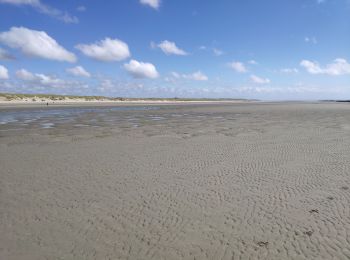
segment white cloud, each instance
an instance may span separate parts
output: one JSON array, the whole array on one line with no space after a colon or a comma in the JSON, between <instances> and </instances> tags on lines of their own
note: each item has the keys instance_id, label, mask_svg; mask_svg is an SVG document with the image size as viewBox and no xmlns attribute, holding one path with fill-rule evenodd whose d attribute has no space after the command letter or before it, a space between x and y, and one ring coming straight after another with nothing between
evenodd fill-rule
<instances>
[{"instance_id":1,"label":"white cloud","mask_svg":"<svg viewBox=\"0 0 350 260\"><path fill-rule=\"evenodd\" d=\"M100 83L98 87L98 91L99 90L103 92L110 91L115 87L112 81L108 79L103 79Z\"/></svg>"},{"instance_id":2,"label":"white cloud","mask_svg":"<svg viewBox=\"0 0 350 260\"><path fill-rule=\"evenodd\" d=\"M154 65L150 63L139 62L139 61L134 60L130 60L130 62L124 64L124 68L135 78L151 78L153 79L158 77L159 75Z\"/></svg>"},{"instance_id":3,"label":"white cloud","mask_svg":"<svg viewBox=\"0 0 350 260\"><path fill-rule=\"evenodd\" d=\"M304 40L307 44L308 43L317 44L318 42L316 38L314 37L305 37Z\"/></svg>"},{"instance_id":4,"label":"white cloud","mask_svg":"<svg viewBox=\"0 0 350 260\"><path fill-rule=\"evenodd\" d=\"M251 75L250 78L253 83L260 84L266 84L270 83L270 80L267 78L262 78L255 75Z\"/></svg>"},{"instance_id":5,"label":"white cloud","mask_svg":"<svg viewBox=\"0 0 350 260\"><path fill-rule=\"evenodd\" d=\"M53 76L42 74L38 73L34 74L24 69L23 69L16 71L16 76L20 79L26 81L31 81L39 84L46 85L55 85L62 84L65 82L61 79L57 78Z\"/></svg>"},{"instance_id":6,"label":"white cloud","mask_svg":"<svg viewBox=\"0 0 350 260\"><path fill-rule=\"evenodd\" d=\"M23 80L28 81L34 81L35 79L35 75L30 72L24 69L21 69L16 71L16 77Z\"/></svg>"},{"instance_id":7,"label":"white cloud","mask_svg":"<svg viewBox=\"0 0 350 260\"><path fill-rule=\"evenodd\" d=\"M165 40L163 41L157 45L166 55L180 55L182 56L187 55L189 54L185 51L177 47L175 43Z\"/></svg>"},{"instance_id":8,"label":"white cloud","mask_svg":"<svg viewBox=\"0 0 350 260\"><path fill-rule=\"evenodd\" d=\"M76 76L90 77L91 76L89 72L88 72L81 66L75 66L77 67L69 68L66 70L68 73L73 75Z\"/></svg>"},{"instance_id":9,"label":"white cloud","mask_svg":"<svg viewBox=\"0 0 350 260\"><path fill-rule=\"evenodd\" d=\"M252 65L257 65L258 63L254 60L249 60L248 63Z\"/></svg>"},{"instance_id":10,"label":"white cloud","mask_svg":"<svg viewBox=\"0 0 350 260\"><path fill-rule=\"evenodd\" d=\"M40 3L40 1L38 0L0 0L0 3L5 3L17 5L36 5Z\"/></svg>"},{"instance_id":11,"label":"white cloud","mask_svg":"<svg viewBox=\"0 0 350 260\"><path fill-rule=\"evenodd\" d=\"M182 75L184 78L193 80L198 81L207 81L208 79L208 77L200 71L196 71L198 72L195 72L191 74L186 74Z\"/></svg>"},{"instance_id":12,"label":"white cloud","mask_svg":"<svg viewBox=\"0 0 350 260\"><path fill-rule=\"evenodd\" d=\"M309 73L314 74L322 74L324 72L323 69L322 70L317 62L313 62L308 60L303 60L300 62L300 66L304 67Z\"/></svg>"},{"instance_id":13,"label":"white cloud","mask_svg":"<svg viewBox=\"0 0 350 260\"><path fill-rule=\"evenodd\" d=\"M50 75L39 73L33 73L24 69L16 70L15 76L20 80L8 81L12 84L5 85L0 83L0 91L4 92L9 91L13 92L14 91L21 93L48 93L57 94L92 95L95 93L88 92L89 86L86 82L82 81L69 80L61 79L54 75Z\"/></svg>"},{"instance_id":14,"label":"white cloud","mask_svg":"<svg viewBox=\"0 0 350 260\"><path fill-rule=\"evenodd\" d=\"M57 9L44 4L39 0L0 0L0 3L10 4L20 6L25 5L33 7L36 10L41 13L45 14L62 21L66 23L78 23L79 21L77 17L71 15L66 12Z\"/></svg>"},{"instance_id":15,"label":"white cloud","mask_svg":"<svg viewBox=\"0 0 350 260\"><path fill-rule=\"evenodd\" d=\"M115 39L105 38L105 39L93 44L79 44L74 46L87 56L100 61L119 61L123 60L127 58L131 55L127 44L119 39Z\"/></svg>"},{"instance_id":16,"label":"white cloud","mask_svg":"<svg viewBox=\"0 0 350 260\"><path fill-rule=\"evenodd\" d=\"M5 50L1 48L0 49L0 60L11 60L15 58Z\"/></svg>"},{"instance_id":17,"label":"white cloud","mask_svg":"<svg viewBox=\"0 0 350 260\"><path fill-rule=\"evenodd\" d=\"M216 56L222 56L224 53L224 51L220 50L222 49L208 47L204 45L200 46L197 48L202 51L212 51L213 55Z\"/></svg>"},{"instance_id":18,"label":"white cloud","mask_svg":"<svg viewBox=\"0 0 350 260\"><path fill-rule=\"evenodd\" d=\"M52 38L44 31L39 31L33 30L23 27L13 27L8 31L0 33L0 42L12 48L17 48L21 50L24 54L31 56L61 61L74 62L77 60L74 54L68 51L61 46Z\"/></svg>"},{"instance_id":19,"label":"white cloud","mask_svg":"<svg viewBox=\"0 0 350 260\"><path fill-rule=\"evenodd\" d=\"M85 12L86 11L86 7L82 5L77 7L77 11L81 12Z\"/></svg>"},{"instance_id":20,"label":"white cloud","mask_svg":"<svg viewBox=\"0 0 350 260\"><path fill-rule=\"evenodd\" d=\"M0 79L8 79L9 77L7 68L1 65L0 66Z\"/></svg>"},{"instance_id":21,"label":"white cloud","mask_svg":"<svg viewBox=\"0 0 350 260\"><path fill-rule=\"evenodd\" d=\"M174 82L178 79L186 79L198 81L207 81L208 79L208 77L200 71L196 71L196 72L189 74L180 74L176 72L171 72L171 77L166 77L165 80L169 82Z\"/></svg>"},{"instance_id":22,"label":"white cloud","mask_svg":"<svg viewBox=\"0 0 350 260\"><path fill-rule=\"evenodd\" d=\"M36 77L39 82L44 85L50 85L63 84L64 82L63 80L55 77L43 74L35 74Z\"/></svg>"},{"instance_id":23,"label":"white cloud","mask_svg":"<svg viewBox=\"0 0 350 260\"><path fill-rule=\"evenodd\" d=\"M299 72L297 68L283 68L285 69L281 69L280 72L290 74L294 73L298 73Z\"/></svg>"},{"instance_id":24,"label":"white cloud","mask_svg":"<svg viewBox=\"0 0 350 260\"><path fill-rule=\"evenodd\" d=\"M171 72L171 75L175 78L177 79L182 77L179 73L175 72Z\"/></svg>"},{"instance_id":25,"label":"white cloud","mask_svg":"<svg viewBox=\"0 0 350 260\"><path fill-rule=\"evenodd\" d=\"M346 60L342 58L338 58L333 61L333 63L328 64L324 67L323 68L316 62L311 61L307 60L302 60L300 64L300 66L304 67L310 74L325 74L334 76L341 75L350 74L350 65Z\"/></svg>"},{"instance_id":26,"label":"white cloud","mask_svg":"<svg viewBox=\"0 0 350 260\"><path fill-rule=\"evenodd\" d=\"M159 0L140 0L140 3L144 5L147 5L155 9L158 9L160 6L161 1Z\"/></svg>"},{"instance_id":27,"label":"white cloud","mask_svg":"<svg viewBox=\"0 0 350 260\"><path fill-rule=\"evenodd\" d=\"M152 41L150 43L150 48L152 49L156 49L158 47L156 43Z\"/></svg>"},{"instance_id":28,"label":"white cloud","mask_svg":"<svg viewBox=\"0 0 350 260\"><path fill-rule=\"evenodd\" d=\"M236 71L236 72L243 73L247 72L247 70L244 64L240 62L232 62L228 64L229 67Z\"/></svg>"},{"instance_id":29,"label":"white cloud","mask_svg":"<svg viewBox=\"0 0 350 260\"><path fill-rule=\"evenodd\" d=\"M166 77L163 79L167 82L175 82L175 80L169 77Z\"/></svg>"},{"instance_id":30,"label":"white cloud","mask_svg":"<svg viewBox=\"0 0 350 260\"><path fill-rule=\"evenodd\" d=\"M347 60L340 58L336 59L335 59L333 63L327 65L326 70L326 72L330 75L337 75L350 74L350 65L347 61Z\"/></svg>"},{"instance_id":31,"label":"white cloud","mask_svg":"<svg viewBox=\"0 0 350 260\"><path fill-rule=\"evenodd\" d=\"M223 51L219 49L213 48L213 52L215 56L220 56L224 54L224 52Z\"/></svg>"}]
</instances>

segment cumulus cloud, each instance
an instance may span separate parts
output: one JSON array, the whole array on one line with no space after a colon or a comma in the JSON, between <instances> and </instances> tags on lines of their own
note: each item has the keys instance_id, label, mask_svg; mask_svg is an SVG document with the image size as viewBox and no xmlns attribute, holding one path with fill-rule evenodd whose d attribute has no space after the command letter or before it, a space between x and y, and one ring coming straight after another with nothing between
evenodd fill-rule
<instances>
[{"instance_id":1,"label":"cumulus cloud","mask_svg":"<svg viewBox=\"0 0 350 260\"><path fill-rule=\"evenodd\" d=\"M151 78L153 79L158 77L159 75L154 65L150 63L139 62L139 61L134 60L130 60L130 62L124 64L124 68L135 78Z\"/></svg>"},{"instance_id":2,"label":"cumulus cloud","mask_svg":"<svg viewBox=\"0 0 350 260\"><path fill-rule=\"evenodd\" d=\"M89 86L86 82L82 81L71 80L67 80L59 78L55 75L49 74L51 75L40 73L33 73L24 69L16 70L15 76L21 80L12 81L8 81L12 84L5 85L0 83L0 91L6 92L7 91L11 91L30 93L41 93L64 94L71 94L90 95L94 93L88 92Z\"/></svg>"},{"instance_id":3,"label":"cumulus cloud","mask_svg":"<svg viewBox=\"0 0 350 260\"><path fill-rule=\"evenodd\" d=\"M260 84L266 84L270 83L270 79L266 78L262 78L255 75L251 75L250 78L250 79L253 83Z\"/></svg>"},{"instance_id":4,"label":"cumulus cloud","mask_svg":"<svg viewBox=\"0 0 350 260\"><path fill-rule=\"evenodd\" d=\"M91 76L89 72L88 72L81 66L77 66L75 67L66 69L67 73L71 74L75 76L89 77Z\"/></svg>"},{"instance_id":5,"label":"cumulus cloud","mask_svg":"<svg viewBox=\"0 0 350 260\"><path fill-rule=\"evenodd\" d=\"M300 62L300 66L304 67L309 73L314 74L320 74L324 73L323 69L321 69L321 68L317 62L313 62L308 60L303 60Z\"/></svg>"},{"instance_id":6,"label":"cumulus cloud","mask_svg":"<svg viewBox=\"0 0 350 260\"><path fill-rule=\"evenodd\" d=\"M172 77L173 77L177 79L182 77L183 76L176 72L171 72Z\"/></svg>"},{"instance_id":7,"label":"cumulus cloud","mask_svg":"<svg viewBox=\"0 0 350 260\"><path fill-rule=\"evenodd\" d=\"M1 48L0 49L0 60L10 60L14 59L14 56L13 56L5 50Z\"/></svg>"},{"instance_id":8,"label":"cumulus cloud","mask_svg":"<svg viewBox=\"0 0 350 260\"><path fill-rule=\"evenodd\" d=\"M39 0L0 0L0 3L10 4L18 6L22 6L25 5L30 6L39 12L47 15L62 21L66 23L78 23L79 21L77 17L73 16L68 13L49 6L45 4L44 4Z\"/></svg>"},{"instance_id":9,"label":"cumulus cloud","mask_svg":"<svg viewBox=\"0 0 350 260\"><path fill-rule=\"evenodd\" d=\"M34 81L35 79L35 75L30 72L24 69L21 69L16 71L16 77L22 80L29 81Z\"/></svg>"},{"instance_id":10,"label":"cumulus cloud","mask_svg":"<svg viewBox=\"0 0 350 260\"><path fill-rule=\"evenodd\" d=\"M85 12L86 11L86 7L82 5L77 7L77 11L81 12Z\"/></svg>"},{"instance_id":11,"label":"cumulus cloud","mask_svg":"<svg viewBox=\"0 0 350 260\"><path fill-rule=\"evenodd\" d=\"M84 54L89 57L100 61L104 61L108 62L113 61L121 61L131 56L128 45L124 42L118 39L105 38L105 39L95 43L89 44L79 44L75 46L78 49Z\"/></svg>"},{"instance_id":12,"label":"cumulus cloud","mask_svg":"<svg viewBox=\"0 0 350 260\"><path fill-rule=\"evenodd\" d=\"M216 48L213 48L213 52L215 56L220 56L224 54L225 53L221 50Z\"/></svg>"},{"instance_id":13,"label":"cumulus cloud","mask_svg":"<svg viewBox=\"0 0 350 260\"><path fill-rule=\"evenodd\" d=\"M196 71L198 72L195 72L191 74L184 74L182 75L184 78L193 80L198 81L207 81L208 79L208 77L200 71Z\"/></svg>"},{"instance_id":14,"label":"cumulus cloud","mask_svg":"<svg viewBox=\"0 0 350 260\"><path fill-rule=\"evenodd\" d=\"M297 73L299 72L297 68L284 68L280 70L280 72L288 74Z\"/></svg>"},{"instance_id":15,"label":"cumulus cloud","mask_svg":"<svg viewBox=\"0 0 350 260\"><path fill-rule=\"evenodd\" d=\"M333 76L344 75L346 74L350 74L350 65L346 60L342 58L337 58L339 59L335 59L332 63L328 64L324 67L322 67L316 62L307 60L303 60L300 62L300 66L304 67L310 74L325 74Z\"/></svg>"},{"instance_id":16,"label":"cumulus cloud","mask_svg":"<svg viewBox=\"0 0 350 260\"><path fill-rule=\"evenodd\" d=\"M202 51L208 51L212 52L214 56L221 56L225 54L223 50L217 48L213 48L202 45L203 46L199 46L198 49Z\"/></svg>"},{"instance_id":17,"label":"cumulus cloud","mask_svg":"<svg viewBox=\"0 0 350 260\"><path fill-rule=\"evenodd\" d=\"M196 72L189 74L180 74L176 72L171 72L171 77L166 77L165 80L169 82L174 82L178 79L186 79L198 81L207 81L208 79L208 77L200 71L196 71Z\"/></svg>"},{"instance_id":18,"label":"cumulus cloud","mask_svg":"<svg viewBox=\"0 0 350 260\"><path fill-rule=\"evenodd\" d=\"M61 79L57 78L56 77L44 74L35 74L35 77L41 84L46 85L61 85L65 83L65 81Z\"/></svg>"},{"instance_id":19,"label":"cumulus cloud","mask_svg":"<svg viewBox=\"0 0 350 260\"><path fill-rule=\"evenodd\" d=\"M258 63L254 60L249 60L248 63L252 65L257 65Z\"/></svg>"},{"instance_id":20,"label":"cumulus cloud","mask_svg":"<svg viewBox=\"0 0 350 260\"><path fill-rule=\"evenodd\" d=\"M159 9L161 1L159 0L140 0L140 3L144 5L147 5L155 9Z\"/></svg>"},{"instance_id":21,"label":"cumulus cloud","mask_svg":"<svg viewBox=\"0 0 350 260\"><path fill-rule=\"evenodd\" d=\"M64 85L65 83L65 81L54 76L52 76L44 74L36 73L34 74L24 69L23 69L16 71L16 77L22 80L27 81L35 82L35 83L43 85L57 86Z\"/></svg>"},{"instance_id":22,"label":"cumulus cloud","mask_svg":"<svg viewBox=\"0 0 350 260\"><path fill-rule=\"evenodd\" d=\"M172 42L170 41L165 40L163 41L157 45L166 55L177 55L184 56L189 54L185 51L176 46L175 42ZM151 45L152 47L152 42Z\"/></svg>"},{"instance_id":23,"label":"cumulus cloud","mask_svg":"<svg viewBox=\"0 0 350 260\"><path fill-rule=\"evenodd\" d=\"M158 47L156 43L152 41L150 43L150 48L152 49L156 49Z\"/></svg>"},{"instance_id":24,"label":"cumulus cloud","mask_svg":"<svg viewBox=\"0 0 350 260\"><path fill-rule=\"evenodd\" d=\"M240 62L230 62L232 63L228 63L228 66L234 70L239 73L243 73L247 72L247 70L244 64Z\"/></svg>"},{"instance_id":25,"label":"cumulus cloud","mask_svg":"<svg viewBox=\"0 0 350 260\"><path fill-rule=\"evenodd\" d=\"M308 43L317 44L318 42L316 38L314 37L305 37L304 40L307 44Z\"/></svg>"},{"instance_id":26,"label":"cumulus cloud","mask_svg":"<svg viewBox=\"0 0 350 260\"><path fill-rule=\"evenodd\" d=\"M103 91L101 92L111 91L114 87L115 86L111 80L107 79L103 79L100 83L98 87L98 90Z\"/></svg>"},{"instance_id":27,"label":"cumulus cloud","mask_svg":"<svg viewBox=\"0 0 350 260\"><path fill-rule=\"evenodd\" d=\"M38 0L0 0L0 3L4 3L18 5L35 5L40 3L40 1Z\"/></svg>"},{"instance_id":28,"label":"cumulus cloud","mask_svg":"<svg viewBox=\"0 0 350 260\"><path fill-rule=\"evenodd\" d=\"M0 79L8 79L9 77L8 71L7 68L1 65L0 66Z\"/></svg>"},{"instance_id":29,"label":"cumulus cloud","mask_svg":"<svg viewBox=\"0 0 350 260\"><path fill-rule=\"evenodd\" d=\"M16 77L21 80L22 80L24 84L17 82L15 88L21 91L31 92L35 92L37 93L43 91L47 93L48 90L52 93L62 93L62 91L68 91L71 93L78 91L85 91L80 94L86 94L86 90L88 86L85 82L79 81L70 81L59 78L54 75L49 75L41 73L33 73L24 69L16 70Z\"/></svg>"},{"instance_id":30,"label":"cumulus cloud","mask_svg":"<svg viewBox=\"0 0 350 260\"><path fill-rule=\"evenodd\" d=\"M68 51L61 46L52 38L44 31L39 31L33 30L23 27L13 27L8 31L0 33L0 42L12 48L16 48L21 50L25 54L30 56L44 58L54 60L71 62L75 62L76 58L74 54Z\"/></svg>"}]
</instances>

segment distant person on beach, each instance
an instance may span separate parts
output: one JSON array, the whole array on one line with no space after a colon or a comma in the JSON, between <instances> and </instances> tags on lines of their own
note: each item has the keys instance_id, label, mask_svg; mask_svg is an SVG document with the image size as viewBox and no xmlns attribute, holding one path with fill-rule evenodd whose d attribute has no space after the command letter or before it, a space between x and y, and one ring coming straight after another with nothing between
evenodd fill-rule
<instances>
[{"instance_id":1,"label":"distant person on beach","mask_svg":"<svg viewBox=\"0 0 350 260\"><path fill-rule=\"evenodd\" d=\"M47 101L46 105L48 106L49 104Z\"/></svg>"}]
</instances>

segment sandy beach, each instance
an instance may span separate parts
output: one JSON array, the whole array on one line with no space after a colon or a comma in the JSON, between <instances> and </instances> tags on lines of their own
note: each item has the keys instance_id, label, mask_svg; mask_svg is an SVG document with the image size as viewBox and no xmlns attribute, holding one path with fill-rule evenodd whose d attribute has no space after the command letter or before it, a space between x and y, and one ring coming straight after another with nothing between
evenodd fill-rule
<instances>
[{"instance_id":1,"label":"sandy beach","mask_svg":"<svg viewBox=\"0 0 350 260\"><path fill-rule=\"evenodd\" d=\"M350 105L346 103L243 103L130 106L0 108L0 259L12 260L71 259L350 259Z\"/></svg>"}]
</instances>

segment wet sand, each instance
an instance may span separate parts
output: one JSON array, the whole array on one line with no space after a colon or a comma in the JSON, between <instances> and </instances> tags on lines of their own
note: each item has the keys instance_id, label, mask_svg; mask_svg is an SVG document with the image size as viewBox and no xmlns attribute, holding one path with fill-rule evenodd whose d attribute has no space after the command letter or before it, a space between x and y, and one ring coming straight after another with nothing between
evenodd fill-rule
<instances>
[{"instance_id":1,"label":"wet sand","mask_svg":"<svg viewBox=\"0 0 350 260\"><path fill-rule=\"evenodd\" d=\"M350 259L350 105L345 103L243 103L239 104L198 104L116 108L112 107L90 108L25 108L2 108L0 112L0 259L253 259Z\"/></svg>"}]
</instances>

